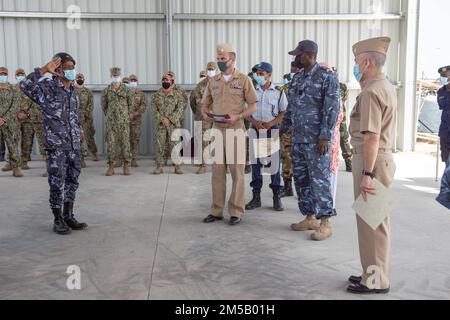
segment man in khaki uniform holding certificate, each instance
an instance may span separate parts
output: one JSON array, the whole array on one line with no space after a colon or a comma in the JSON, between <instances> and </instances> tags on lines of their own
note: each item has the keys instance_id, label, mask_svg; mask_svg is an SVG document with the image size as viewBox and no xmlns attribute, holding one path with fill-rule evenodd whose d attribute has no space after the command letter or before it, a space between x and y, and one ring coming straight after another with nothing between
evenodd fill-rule
<instances>
[{"instance_id":1,"label":"man in khaki uniform holding certificate","mask_svg":"<svg viewBox=\"0 0 450 320\"><path fill-rule=\"evenodd\" d=\"M232 44L225 43L217 45L217 62L221 73L210 79L202 100L202 113L205 121L214 122L213 129L220 133L223 144L223 153L219 158L216 148L212 172L212 186L213 202L211 213L203 221L207 223L223 220L223 210L225 205L226 189L226 169L228 165L232 178L232 190L228 205L228 210L231 217L228 224L235 225L240 223L245 211L245 178L244 171L246 159L245 132L244 119L250 117L256 110L257 95L250 78L235 68L236 62L236 51ZM227 141L227 130L229 135L234 134L235 138ZM232 153L234 148L234 160L225 156ZM227 115L227 117L214 117L216 121L210 115Z\"/></svg>"},{"instance_id":2,"label":"man in khaki uniform holding certificate","mask_svg":"<svg viewBox=\"0 0 450 320\"><path fill-rule=\"evenodd\" d=\"M353 47L353 52L355 56L355 65L354 72L356 79L360 82L362 90L353 109L349 128L354 155L353 170L355 200L361 195L366 200L368 194L376 194L376 190L372 187L374 178L380 181L384 186L389 187L393 180L396 168L391 151L393 144L397 103L397 95L394 87L386 78L382 71L391 39L386 37L365 40L357 43ZM357 214L357 224L360 256L362 267L362 276L352 276L348 279L352 284L346 289L350 292L358 294L369 293L387 293L390 287L389 274L390 224L388 216L375 231Z\"/></svg>"}]
</instances>

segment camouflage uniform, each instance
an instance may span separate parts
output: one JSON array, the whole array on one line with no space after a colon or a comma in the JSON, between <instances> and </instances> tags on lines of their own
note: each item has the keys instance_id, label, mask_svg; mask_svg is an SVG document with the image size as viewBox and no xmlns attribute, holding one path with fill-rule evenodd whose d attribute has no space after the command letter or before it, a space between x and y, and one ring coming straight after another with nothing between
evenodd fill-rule
<instances>
[{"instance_id":1,"label":"camouflage uniform","mask_svg":"<svg viewBox=\"0 0 450 320\"><path fill-rule=\"evenodd\" d=\"M156 162L157 166L162 166L167 160L167 149L171 152L176 144L177 143L171 140L171 135L174 130L181 127L184 111L185 100L181 94L175 90L171 90L169 93L165 93L162 88L152 96L152 112L155 123L155 137L157 149L156 150ZM170 120L171 124L167 129L161 122L164 117Z\"/></svg>"},{"instance_id":2,"label":"camouflage uniform","mask_svg":"<svg viewBox=\"0 0 450 320\"><path fill-rule=\"evenodd\" d=\"M72 85L70 89L66 89L60 79L56 77L52 78L43 78L38 68L33 73L29 74L27 78L20 83L21 90L36 103L38 104L42 111L44 121L45 133L45 148L48 154L48 161L47 168L49 176L48 179L50 187L50 205L52 209L61 209L63 203L68 204L73 204L76 196L76 191L79 185L78 181L81 165L80 149L81 149L80 137L83 130L79 119L78 110L78 101L75 87Z\"/></svg>"},{"instance_id":3,"label":"camouflage uniform","mask_svg":"<svg viewBox=\"0 0 450 320\"><path fill-rule=\"evenodd\" d=\"M108 164L112 166L117 158L116 154L121 147L123 160L126 164L131 162L130 142L130 115L133 105L133 99L131 93L122 83L119 88L115 89L110 84L102 93L101 101L102 109L106 118L106 140L108 152Z\"/></svg>"},{"instance_id":4,"label":"camouflage uniform","mask_svg":"<svg viewBox=\"0 0 450 320\"><path fill-rule=\"evenodd\" d=\"M132 110L130 114L131 118L130 125L130 142L132 161L138 160L139 154L139 149L141 134L141 124L142 116L145 112L147 107L147 99L144 93L137 89L129 89L131 94L133 102Z\"/></svg>"},{"instance_id":5,"label":"camouflage uniform","mask_svg":"<svg viewBox=\"0 0 450 320\"><path fill-rule=\"evenodd\" d=\"M12 84L8 84L5 89L0 89L0 117L5 118L5 123L0 128L0 133L3 137L5 143L9 153L9 163L13 169L18 168L20 164L20 159L18 147L20 136L20 123L17 117L20 104L20 97L19 93Z\"/></svg>"},{"instance_id":6,"label":"camouflage uniform","mask_svg":"<svg viewBox=\"0 0 450 320\"><path fill-rule=\"evenodd\" d=\"M340 125L340 146L342 151L342 155L344 159L346 162L351 161L352 157L352 152L351 147L349 141L349 134L347 126L346 117L346 112L345 101L348 93L348 89L346 85L344 83L340 83L340 94L341 102L343 106L344 118Z\"/></svg>"},{"instance_id":7,"label":"camouflage uniform","mask_svg":"<svg viewBox=\"0 0 450 320\"><path fill-rule=\"evenodd\" d=\"M281 174L284 181L291 181L293 177L292 160L291 152L292 148L292 131L290 130L287 132L281 132L280 138L281 146L282 173ZM290 83L289 83L280 87L279 90L283 91L287 96L289 101L288 90Z\"/></svg>"},{"instance_id":8,"label":"camouflage uniform","mask_svg":"<svg viewBox=\"0 0 450 320\"><path fill-rule=\"evenodd\" d=\"M86 157L88 149L94 155L96 155L98 151L94 137L95 135L94 121L93 116L94 104L94 100L92 92L87 88L85 86L76 88L79 102L78 114L79 112L80 121L83 127L85 140L82 145L82 155Z\"/></svg>"},{"instance_id":9,"label":"camouflage uniform","mask_svg":"<svg viewBox=\"0 0 450 320\"><path fill-rule=\"evenodd\" d=\"M42 112L38 105L36 104L22 92L21 92L19 87L16 87L16 89L19 93L20 97L20 103L19 112L24 112L27 116L27 118L21 122L21 136L22 134L21 143L22 154L21 158L23 164L31 160L31 155L34 139L35 134L38 141L40 153L43 158L46 158L46 153L44 145L44 126L43 121Z\"/></svg>"},{"instance_id":10,"label":"camouflage uniform","mask_svg":"<svg viewBox=\"0 0 450 320\"><path fill-rule=\"evenodd\" d=\"M303 70L295 75L288 90L289 100L289 105L283 121L282 131L287 132L291 127L293 140L292 154L294 170L294 177L296 190L299 197L299 209L303 215L315 214L317 219L326 218L336 215L333 205L333 200L330 187L331 147L335 126L340 109L339 100L339 83L334 73L323 70L316 63L308 74ZM318 140L329 140L329 152L323 156L318 156Z\"/></svg>"},{"instance_id":11,"label":"camouflage uniform","mask_svg":"<svg viewBox=\"0 0 450 320\"><path fill-rule=\"evenodd\" d=\"M201 101L203 97L204 93L210 79L206 78L201 80L191 94L190 102L190 106L192 111L194 115L194 121L202 121L202 137L205 135L206 131L212 128L212 123L207 122L203 120ZM202 139L202 150L208 147L209 142Z\"/></svg>"}]
</instances>

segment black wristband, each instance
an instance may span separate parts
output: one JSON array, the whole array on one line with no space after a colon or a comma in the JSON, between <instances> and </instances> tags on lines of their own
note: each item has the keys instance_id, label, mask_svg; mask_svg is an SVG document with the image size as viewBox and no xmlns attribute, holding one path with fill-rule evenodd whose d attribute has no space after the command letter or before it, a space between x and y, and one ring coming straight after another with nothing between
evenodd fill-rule
<instances>
[{"instance_id":1,"label":"black wristband","mask_svg":"<svg viewBox=\"0 0 450 320\"><path fill-rule=\"evenodd\" d=\"M372 178L373 180L375 177L374 173L363 170L362 174L365 176L368 176Z\"/></svg>"}]
</instances>

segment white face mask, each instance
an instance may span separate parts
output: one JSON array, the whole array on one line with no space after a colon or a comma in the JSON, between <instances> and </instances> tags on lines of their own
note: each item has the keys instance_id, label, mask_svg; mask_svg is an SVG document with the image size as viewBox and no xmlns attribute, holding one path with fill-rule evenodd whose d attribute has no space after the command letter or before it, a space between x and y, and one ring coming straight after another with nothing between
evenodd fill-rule
<instances>
[{"instance_id":1,"label":"white face mask","mask_svg":"<svg viewBox=\"0 0 450 320\"><path fill-rule=\"evenodd\" d=\"M228 82L232 77L232 75L223 75L225 82Z\"/></svg>"},{"instance_id":2,"label":"white face mask","mask_svg":"<svg viewBox=\"0 0 450 320\"><path fill-rule=\"evenodd\" d=\"M209 78L211 78L215 76L216 74L216 70L211 70L213 71L209 70L207 72Z\"/></svg>"}]
</instances>

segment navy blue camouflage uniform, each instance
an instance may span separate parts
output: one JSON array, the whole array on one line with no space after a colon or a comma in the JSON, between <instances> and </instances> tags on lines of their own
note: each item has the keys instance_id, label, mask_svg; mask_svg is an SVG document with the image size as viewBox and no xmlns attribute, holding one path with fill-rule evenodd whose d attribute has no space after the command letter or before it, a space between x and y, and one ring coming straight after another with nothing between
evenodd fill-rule
<instances>
[{"instance_id":1,"label":"navy blue camouflage uniform","mask_svg":"<svg viewBox=\"0 0 450 320\"><path fill-rule=\"evenodd\" d=\"M441 123L439 130L439 134L441 147L442 159L446 164L446 169L442 178L441 185L441 191L439 195L436 200L444 206L450 209L450 91L447 90L446 85L438 91L438 103L441 110L442 110Z\"/></svg>"},{"instance_id":2,"label":"navy blue camouflage uniform","mask_svg":"<svg viewBox=\"0 0 450 320\"><path fill-rule=\"evenodd\" d=\"M61 80L57 77L49 78L42 75L39 69L37 69L26 78L27 79L20 83L20 87L23 92L35 102L39 105L43 112L45 131L45 146L48 156L48 161L47 168L49 176L48 180L50 188L50 205L51 209L58 209L62 208L63 203L73 204L75 200L77 190L79 185L78 181L81 169L80 158L80 137L83 131L80 122L77 110L78 105L76 89L73 85L67 90Z\"/></svg>"},{"instance_id":3,"label":"navy blue camouflage uniform","mask_svg":"<svg viewBox=\"0 0 450 320\"><path fill-rule=\"evenodd\" d=\"M282 123L281 131L286 132L292 127L292 155L295 187L299 198L298 205L301 212L304 216L314 214L318 220L336 215L333 205L330 182L331 170L331 149L334 130L340 110L339 81L334 73L324 70L316 63L309 72L301 71L295 75L288 90L289 104ZM325 155L319 156L318 151L319 140L329 140L329 152Z\"/></svg>"}]
</instances>

